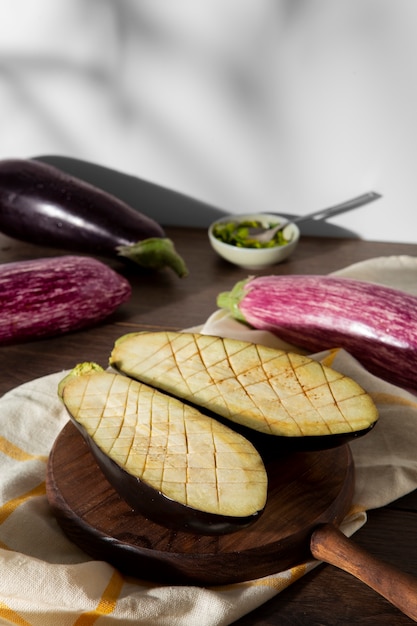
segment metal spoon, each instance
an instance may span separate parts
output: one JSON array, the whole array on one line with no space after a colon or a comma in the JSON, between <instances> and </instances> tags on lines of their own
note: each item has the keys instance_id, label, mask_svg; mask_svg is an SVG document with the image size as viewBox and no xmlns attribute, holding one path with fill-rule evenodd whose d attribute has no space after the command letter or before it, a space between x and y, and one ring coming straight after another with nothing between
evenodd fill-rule
<instances>
[{"instance_id":1,"label":"metal spoon","mask_svg":"<svg viewBox=\"0 0 417 626\"><path fill-rule=\"evenodd\" d=\"M369 203L381 197L381 195L375 192L368 192L343 203L324 209L291 219L282 219L278 225L273 227L257 227L249 228L248 234L251 238L256 239L262 243L266 243L272 239L276 233L284 228L289 224L298 224L305 221L322 219L342 213L346 212Z\"/></svg>"}]
</instances>

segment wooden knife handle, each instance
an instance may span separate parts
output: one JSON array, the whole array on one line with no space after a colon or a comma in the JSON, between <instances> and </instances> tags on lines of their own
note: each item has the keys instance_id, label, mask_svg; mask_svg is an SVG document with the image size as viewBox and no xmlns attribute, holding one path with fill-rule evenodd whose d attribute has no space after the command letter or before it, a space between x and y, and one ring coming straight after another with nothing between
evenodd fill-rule
<instances>
[{"instance_id":1,"label":"wooden knife handle","mask_svg":"<svg viewBox=\"0 0 417 626\"><path fill-rule=\"evenodd\" d=\"M344 535L341 531L331 524L324 524L316 529L311 536L310 545L311 552L314 558L333 565L351 574L377 592L413 620L417 622L417 578L401 571L397 568L374 557L358 546Z\"/></svg>"}]
</instances>

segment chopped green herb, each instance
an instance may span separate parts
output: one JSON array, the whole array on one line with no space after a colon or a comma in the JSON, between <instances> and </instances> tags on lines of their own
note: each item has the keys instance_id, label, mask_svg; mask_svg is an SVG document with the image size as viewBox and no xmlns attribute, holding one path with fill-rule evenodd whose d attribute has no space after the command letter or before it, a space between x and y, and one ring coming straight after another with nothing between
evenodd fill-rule
<instances>
[{"instance_id":1,"label":"chopped green herb","mask_svg":"<svg viewBox=\"0 0 417 626\"><path fill-rule=\"evenodd\" d=\"M278 246L282 246L288 244L290 240L285 238L282 230L277 232L276 234L269 242L263 243L249 236L249 228L260 227L265 227L264 223L257 220L246 220L239 222L233 222L221 223L214 226L213 231L213 235L218 239L225 243L238 247L251 248L268 248ZM267 224L271 228L279 224L277 223Z\"/></svg>"}]
</instances>

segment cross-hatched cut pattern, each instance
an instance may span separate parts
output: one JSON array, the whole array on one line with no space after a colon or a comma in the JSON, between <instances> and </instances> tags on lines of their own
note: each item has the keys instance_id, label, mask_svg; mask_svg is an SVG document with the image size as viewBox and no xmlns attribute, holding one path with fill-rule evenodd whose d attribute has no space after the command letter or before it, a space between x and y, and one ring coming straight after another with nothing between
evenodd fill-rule
<instances>
[{"instance_id":1,"label":"cross-hatched cut pattern","mask_svg":"<svg viewBox=\"0 0 417 626\"><path fill-rule=\"evenodd\" d=\"M173 500L196 509L217 514L246 517L255 513L263 508L266 498L267 479L262 460L253 446L244 438L213 419L207 417L176 399L127 377L106 372L94 373L71 378L65 387L63 397L66 406L73 418L81 424L100 449L127 472Z\"/></svg>"},{"instance_id":2,"label":"cross-hatched cut pattern","mask_svg":"<svg viewBox=\"0 0 417 626\"><path fill-rule=\"evenodd\" d=\"M266 433L288 436L322 435L352 432L368 428L377 418L377 412L369 395L353 380L307 357L242 341L191 333L159 332L130 334L116 342L110 361L116 368L139 380L162 389L234 421Z\"/></svg>"}]
</instances>

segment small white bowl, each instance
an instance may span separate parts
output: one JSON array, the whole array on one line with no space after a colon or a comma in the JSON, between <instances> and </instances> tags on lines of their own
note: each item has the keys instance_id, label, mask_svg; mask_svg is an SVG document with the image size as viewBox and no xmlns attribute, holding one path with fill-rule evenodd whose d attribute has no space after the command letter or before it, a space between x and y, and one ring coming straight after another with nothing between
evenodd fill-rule
<instances>
[{"instance_id":1,"label":"small white bowl","mask_svg":"<svg viewBox=\"0 0 417 626\"><path fill-rule=\"evenodd\" d=\"M300 236L300 231L296 224L291 223L286 226L284 230L284 235L290 240L288 244L265 248L249 248L239 247L223 242L214 236L213 229L217 224L250 220L256 220L267 226L272 223L276 223L287 218L265 213L266 214L259 214L229 215L218 220L211 224L208 231L209 240L213 249L223 258L232 263L245 269L252 270L261 269L281 262L288 258L294 251L297 246Z\"/></svg>"}]
</instances>

